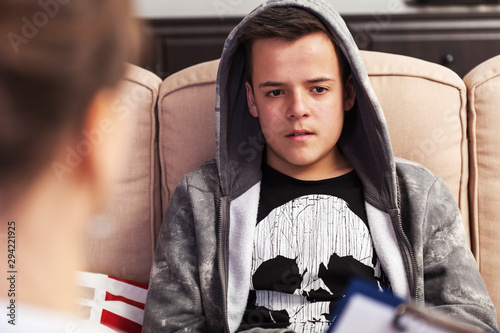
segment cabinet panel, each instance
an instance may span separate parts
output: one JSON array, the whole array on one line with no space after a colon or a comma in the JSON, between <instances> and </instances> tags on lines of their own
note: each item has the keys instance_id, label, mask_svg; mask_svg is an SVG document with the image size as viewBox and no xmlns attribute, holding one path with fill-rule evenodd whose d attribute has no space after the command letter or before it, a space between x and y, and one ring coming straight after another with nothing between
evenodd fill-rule
<instances>
[{"instance_id":1,"label":"cabinet panel","mask_svg":"<svg viewBox=\"0 0 500 333\"><path fill-rule=\"evenodd\" d=\"M407 55L419 58L446 66L453 70L461 77L462 77L478 64L494 56L500 54L500 35L493 39L464 39L459 41L442 36L444 38L418 38L420 37L400 39L374 38L370 46L371 50Z\"/></svg>"},{"instance_id":2,"label":"cabinet panel","mask_svg":"<svg viewBox=\"0 0 500 333\"><path fill-rule=\"evenodd\" d=\"M500 18L494 18L490 12L482 16L474 15L470 17L463 15L459 16L455 15L446 16L424 15L394 17L384 22L369 21L365 18L358 18L351 20L348 24L358 45L363 49L407 55L444 65L455 71L458 75L462 77L478 64L500 53Z\"/></svg>"},{"instance_id":3,"label":"cabinet panel","mask_svg":"<svg viewBox=\"0 0 500 333\"><path fill-rule=\"evenodd\" d=\"M172 39L166 39L162 41L162 62L165 69L162 76L168 75L195 64L216 59L220 57L225 39L221 38L215 38L208 37L204 38Z\"/></svg>"},{"instance_id":4,"label":"cabinet panel","mask_svg":"<svg viewBox=\"0 0 500 333\"><path fill-rule=\"evenodd\" d=\"M152 20L148 22L150 38L152 42L152 55L147 67L163 79L167 76L192 65L202 62L216 59L220 57L222 52L224 43L231 30L239 23L240 19L228 19L224 20L214 19L188 19L184 20Z\"/></svg>"}]
</instances>

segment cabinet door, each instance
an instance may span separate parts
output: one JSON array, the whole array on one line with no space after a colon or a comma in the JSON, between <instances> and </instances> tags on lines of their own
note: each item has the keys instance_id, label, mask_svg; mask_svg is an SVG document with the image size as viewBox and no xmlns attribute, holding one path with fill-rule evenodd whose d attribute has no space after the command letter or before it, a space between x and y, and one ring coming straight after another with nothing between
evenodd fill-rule
<instances>
[{"instance_id":1,"label":"cabinet door","mask_svg":"<svg viewBox=\"0 0 500 333\"><path fill-rule=\"evenodd\" d=\"M440 19L435 21L423 20L422 21L409 19L405 21L391 22L385 25L372 26L367 30L367 24L359 22L349 25L360 47L365 49L411 56L447 66L462 77L478 64L500 53L500 19L481 19L469 20L465 19Z\"/></svg>"},{"instance_id":2,"label":"cabinet door","mask_svg":"<svg viewBox=\"0 0 500 333\"><path fill-rule=\"evenodd\" d=\"M236 19L227 19L223 21L216 19L184 19L182 20L153 20L149 22L149 31L151 39L153 51L149 63L149 67L160 77L164 78L184 68L203 62L220 58L226 38L239 21Z\"/></svg>"}]
</instances>

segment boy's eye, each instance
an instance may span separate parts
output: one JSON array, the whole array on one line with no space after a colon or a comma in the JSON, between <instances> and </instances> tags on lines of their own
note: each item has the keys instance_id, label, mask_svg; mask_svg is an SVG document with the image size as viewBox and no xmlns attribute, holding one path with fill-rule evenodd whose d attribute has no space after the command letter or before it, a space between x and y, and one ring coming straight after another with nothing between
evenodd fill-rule
<instances>
[{"instance_id":1,"label":"boy's eye","mask_svg":"<svg viewBox=\"0 0 500 333\"><path fill-rule=\"evenodd\" d=\"M315 87L311 90L316 93L320 93L320 94L325 92L328 90L324 87Z\"/></svg>"},{"instance_id":2,"label":"boy's eye","mask_svg":"<svg viewBox=\"0 0 500 333\"><path fill-rule=\"evenodd\" d=\"M280 90L273 90L269 92L265 95L272 97L276 97L282 94L282 91Z\"/></svg>"}]
</instances>

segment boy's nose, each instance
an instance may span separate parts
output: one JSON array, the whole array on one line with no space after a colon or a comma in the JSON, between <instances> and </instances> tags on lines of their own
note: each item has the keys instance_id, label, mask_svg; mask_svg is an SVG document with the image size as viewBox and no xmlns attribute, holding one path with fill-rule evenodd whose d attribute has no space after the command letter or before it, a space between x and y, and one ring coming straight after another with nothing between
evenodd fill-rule
<instances>
[{"instance_id":1,"label":"boy's nose","mask_svg":"<svg viewBox=\"0 0 500 333\"><path fill-rule=\"evenodd\" d=\"M298 119L309 116L309 109L305 100L304 96L299 92L294 92L291 96L286 116L287 116L287 119L294 118Z\"/></svg>"}]
</instances>

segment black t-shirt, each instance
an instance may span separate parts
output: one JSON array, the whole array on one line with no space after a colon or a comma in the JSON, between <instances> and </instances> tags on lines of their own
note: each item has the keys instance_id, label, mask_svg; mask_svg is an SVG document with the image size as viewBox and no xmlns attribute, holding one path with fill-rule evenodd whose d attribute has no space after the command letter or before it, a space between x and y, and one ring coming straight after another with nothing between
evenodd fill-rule
<instances>
[{"instance_id":1,"label":"black t-shirt","mask_svg":"<svg viewBox=\"0 0 500 333\"><path fill-rule=\"evenodd\" d=\"M241 329L247 329L252 327L271 328L290 328L299 331L317 332L326 330L332 319L332 314L337 303L343 296L343 291L352 277L359 277L376 282L380 289L389 289L374 250L367 223L362 184L355 171L335 178L317 181L303 181L289 177L263 164L263 174L253 252L251 290Z\"/></svg>"}]
</instances>

